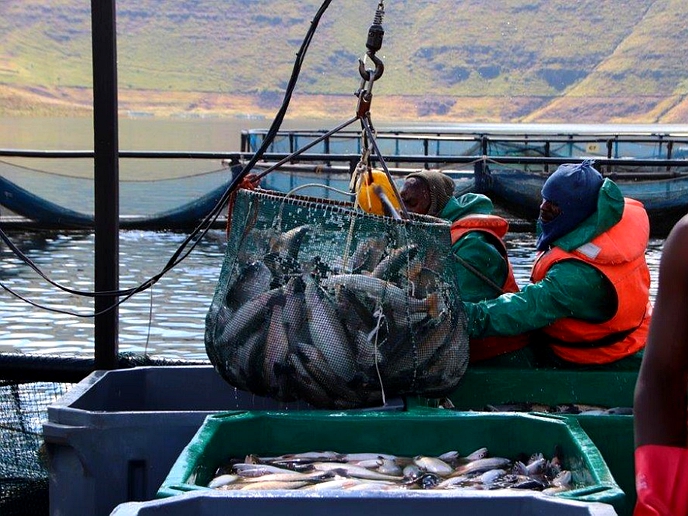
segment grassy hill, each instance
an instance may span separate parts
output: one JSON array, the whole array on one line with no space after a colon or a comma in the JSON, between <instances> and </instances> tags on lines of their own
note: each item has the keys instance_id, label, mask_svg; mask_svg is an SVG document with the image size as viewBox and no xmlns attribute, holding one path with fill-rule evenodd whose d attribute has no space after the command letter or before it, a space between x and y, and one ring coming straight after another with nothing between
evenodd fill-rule
<instances>
[{"instance_id":1,"label":"grassy hill","mask_svg":"<svg viewBox=\"0 0 688 516\"><path fill-rule=\"evenodd\" d=\"M624 2L549 0L399 0L386 3L384 44L378 55L385 63L384 76L375 83L373 114L385 118L498 122L687 122L688 72L683 65L688 49L688 4L683 0L631 0ZM274 113L280 104L297 52L322 1L254 0L118 0L117 7L119 101L121 110L159 115L192 114ZM90 2L83 0L4 0L0 6L0 114L59 113L90 113L92 79L91 75ZM291 109L313 117L355 111L353 92L359 87L358 59L364 55L366 38L378 1L348 0L332 3L324 15L306 57Z\"/></svg>"}]
</instances>

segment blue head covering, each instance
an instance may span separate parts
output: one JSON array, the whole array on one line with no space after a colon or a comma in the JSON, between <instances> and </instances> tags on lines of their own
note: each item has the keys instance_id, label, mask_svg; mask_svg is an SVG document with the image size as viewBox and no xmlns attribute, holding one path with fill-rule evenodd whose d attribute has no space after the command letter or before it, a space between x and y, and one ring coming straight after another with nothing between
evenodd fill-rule
<instances>
[{"instance_id":1,"label":"blue head covering","mask_svg":"<svg viewBox=\"0 0 688 516\"><path fill-rule=\"evenodd\" d=\"M552 242L572 231L577 226L596 211L599 190L603 182L603 176L592 167L594 160L586 160L579 164L563 164L548 178L544 184L541 192L543 199L554 203L560 208L561 212L558 216L549 222L545 223L540 220L541 231L537 243L537 250L546 250Z\"/></svg>"}]
</instances>

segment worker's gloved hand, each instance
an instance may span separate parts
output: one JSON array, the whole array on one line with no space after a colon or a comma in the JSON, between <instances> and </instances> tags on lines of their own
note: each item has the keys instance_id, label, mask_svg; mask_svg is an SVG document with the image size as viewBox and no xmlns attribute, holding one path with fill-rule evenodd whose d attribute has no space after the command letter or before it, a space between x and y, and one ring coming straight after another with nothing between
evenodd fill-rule
<instances>
[{"instance_id":1,"label":"worker's gloved hand","mask_svg":"<svg viewBox=\"0 0 688 516\"><path fill-rule=\"evenodd\" d=\"M688 514L688 449L684 448L655 445L646 445L638 447L635 451L635 459L637 501L633 516L659 516L682 515Z\"/></svg>"}]
</instances>

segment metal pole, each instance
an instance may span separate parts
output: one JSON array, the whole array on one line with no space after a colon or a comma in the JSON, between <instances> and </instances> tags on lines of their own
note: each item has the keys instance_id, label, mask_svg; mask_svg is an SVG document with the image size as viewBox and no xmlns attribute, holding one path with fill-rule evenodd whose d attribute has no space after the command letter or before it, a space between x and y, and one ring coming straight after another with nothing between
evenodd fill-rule
<instances>
[{"instance_id":1,"label":"metal pole","mask_svg":"<svg viewBox=\"0 0 688 516\"><path fill-rule=\"evenodd\" d=\"M116 13L115 0L91 0L94 110L94 168L95 232L95 291L100 292L113 292L119 289L119 198L117 90L116 41ZM117 367L118 344L118 308L109 309L117 300L116 296L98 296L95 300L95 311L99 314L95 318L95 369L113 369Z\"/></svg>"}]
</instances>

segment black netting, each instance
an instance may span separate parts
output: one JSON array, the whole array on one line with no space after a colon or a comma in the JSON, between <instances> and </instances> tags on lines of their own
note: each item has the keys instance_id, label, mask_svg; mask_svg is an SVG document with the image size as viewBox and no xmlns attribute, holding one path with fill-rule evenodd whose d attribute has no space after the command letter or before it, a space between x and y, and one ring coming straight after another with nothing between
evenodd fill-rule
<instances>
[{"instance_id":1,"label":"black netting","mask_svg":"<svg viewBox=\"0 0 688 516\"><path fill-rule=\"evenodd\" d=\"M48 473L43 446L42 425L47 418L47 406L55 401L66 391L70 384L50 383L41 382L21 383L9 381L0 381L0 513L4 516L20 515L24 516L45 515L49 514Z\"/></svg>"},{"instance_id":2,"label":"black netting","mask_svg":"<svg viewBox=\"0 0 688 516\"><path fill-rule=\"evenodd\" d=\"M319 408L350 408L380 405L386 397L412 394L428 396L444 396L456 387L468 363L468 339L464 329L464 314L452 268L448 224L435 218L414 216L411 220L398 220L366 214L345 203L264 191L240 190L231 214L231 228L220 278L206 322L205 346L212 364L229 383L241 389L283 401L304 400Z\"/></svg>"},{"instance_id":3,"label":"black netting","mask_svg":"<svg viewBox=\"0 0 688 516\"><path fill-rule=\"evenodd\" d=\"M48 380L68 377L81 378L90 372L94 365L92 359L52 355L28 355L12 353L1 353L0 358L0 421L0 516L45 516L49 514L49 465L43 437L43 425L48 419L48 406L56 402L76 384L70 381L18 381L13 378L39 378ZM142 366L170 366L199 365L207 362L200 361L168 359L133 353L121 353L118 357L118 365L122 368Z\"/></svg>"}]
</instances>

